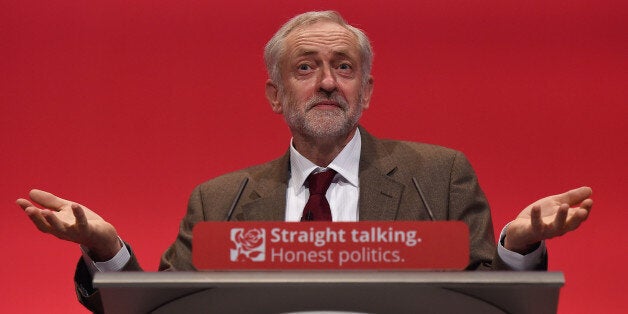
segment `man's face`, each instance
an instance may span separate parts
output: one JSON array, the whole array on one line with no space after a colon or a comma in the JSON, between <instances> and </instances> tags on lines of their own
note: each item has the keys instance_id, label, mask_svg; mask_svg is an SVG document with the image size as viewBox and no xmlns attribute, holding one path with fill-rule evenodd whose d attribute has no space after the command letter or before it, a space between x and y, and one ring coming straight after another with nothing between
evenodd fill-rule
<instances>
[{"instance_id":1,"label":"man's face","mask_svg":"<svg viewBox=\"0 0 628 314\"><path fill-rule=\"evenodd\" d=\"M330 22L319 22L294 30L286 38L286 51L280 63L282 84L278 86L269 81L267 85L267 95L275 112L283 113L294 137L323 138L348 136L356 127L362 111L368 107L372 86L372 78L364 80L362 75L361 60L357 39L354 34L337 24Z\"/></svg>"}]
</instances>

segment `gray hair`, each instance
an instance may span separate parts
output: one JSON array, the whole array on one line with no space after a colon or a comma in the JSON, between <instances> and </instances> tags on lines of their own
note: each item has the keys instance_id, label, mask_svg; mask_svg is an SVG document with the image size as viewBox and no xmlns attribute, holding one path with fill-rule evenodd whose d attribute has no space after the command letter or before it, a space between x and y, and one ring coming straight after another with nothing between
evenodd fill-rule
<instances>
[{"instance_id":1,"label":"gray hair","mask_svg":"<svg viewBox=\"0 0 628 314\"><path fill-rule=\"evenodd\" d=\"M301 14L294 17L284 24L274 35L265 46L264 53L264 58L269 77L275 83L281 85L280 60L284 56L286 48L285 41L286 37L293 31L299 27L311 25L320 21L329 21L337 24L345 28L356 36L358 41L360 53L363 85L368 81L372 65L373 54L370 42L365 33L361 30L348 24L337 11L313 11Z\"/></svg>"}]
</instances>

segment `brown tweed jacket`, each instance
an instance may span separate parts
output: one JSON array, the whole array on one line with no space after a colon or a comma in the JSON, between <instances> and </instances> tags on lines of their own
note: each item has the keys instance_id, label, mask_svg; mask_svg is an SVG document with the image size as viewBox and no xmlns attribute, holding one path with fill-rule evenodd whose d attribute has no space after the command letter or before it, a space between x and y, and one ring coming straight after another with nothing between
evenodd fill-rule
<instances>
[{"instance_id":1,"label":"brown tweed jacket","mask_svg":"<svg viewBox=\"0 0 628 314\"><path fill-rule=\"evenodd\" d=\"M437 220L462 220L470 227L470 247L469 270L509 269L497 255L489 207L472 168L463 154L457 151L437 146L418 143L377 139L360 127L362 146L359 171L360 192L359 203L359 220L430 220L427 211L411 180L416 177L424 193L428 204ZM161 258L160 270L194 271L191 253L192 229L198 221L224 220L244 178L250 179L233 213L232 220L264 221L284 219L287 183L290 175L289 152L270 162L221 176L201 184L195 188L190 197L186 214L181 223L178 237ZM91 280L80 260L75 278L79 299L91 309L99 309L99 294L91 288ZM142 270L134 255L124 270Z\"/></svg>"}]
</instances>

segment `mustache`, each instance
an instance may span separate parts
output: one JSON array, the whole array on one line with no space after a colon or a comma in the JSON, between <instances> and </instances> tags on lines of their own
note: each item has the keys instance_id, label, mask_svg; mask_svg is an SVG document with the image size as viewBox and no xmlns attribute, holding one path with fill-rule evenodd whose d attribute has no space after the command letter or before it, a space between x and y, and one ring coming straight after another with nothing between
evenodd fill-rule
<instances>
[{"instance_id":1,"label":"mustache","mask_svg":"<svg viewBox=\"0 0 628 314\"><path fill-rule=\"evenodd\" d=\"M346 111L348 107L348 102L339 93L335 92L328 95L317 94L313 95L310 99L307 100L305 108L309 110L317 105L321 103L333 104L341 109Z\"/></svg>"}]
</instances>

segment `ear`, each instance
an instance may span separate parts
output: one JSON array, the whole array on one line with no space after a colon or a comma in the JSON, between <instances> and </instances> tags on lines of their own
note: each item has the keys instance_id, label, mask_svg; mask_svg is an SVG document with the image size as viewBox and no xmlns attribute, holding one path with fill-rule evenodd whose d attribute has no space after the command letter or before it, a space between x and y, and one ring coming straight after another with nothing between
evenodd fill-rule
<instances>
[{"instance_id":1,"label":"ear","mask_svg":"<svg viewBox=\"0 0 628 314\"><path fill-rule=\"evenodd\" d=\"M362 109L365 110L369 108L371 96L372 95L374 80L373 78L370 74L367 82L364 87L362 94L362 100L361 98L362 104Z\"/></svg>"},{"instance_id":2,"label":"ear","mask_svg":"<svg viewBox=\"0 0 628 314\"><path fill-rule=\"evenodd\" d=\"M268 79L266 82L265 86L265 90L266 96L270 104L273 111L274 112L278 114L282 114L283 110L279 95L279 90L277 86L272 80Z\"/></svg>"}]
</instances>

